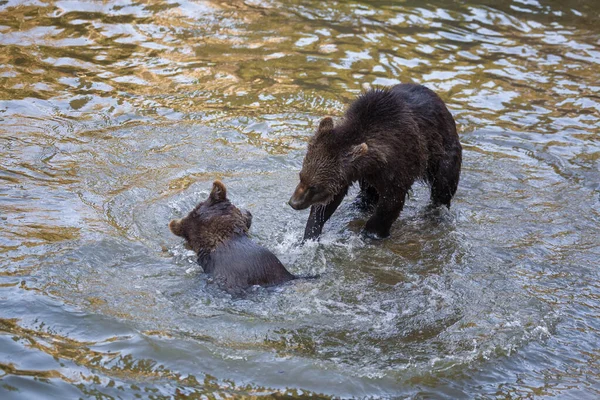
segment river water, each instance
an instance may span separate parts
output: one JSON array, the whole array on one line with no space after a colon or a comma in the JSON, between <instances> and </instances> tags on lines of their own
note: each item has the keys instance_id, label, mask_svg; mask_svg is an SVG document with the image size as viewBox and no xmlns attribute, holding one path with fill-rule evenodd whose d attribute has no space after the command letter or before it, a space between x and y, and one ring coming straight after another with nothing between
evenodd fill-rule
<instances>
[{"instance_id":1,"label":"river water","mask_svg":"<svg viewBox=\"0 0 600 400\"><path fill-rule=\"evenodd\" d=\"M0 5L0 399L69 398L223 398L256 395L410 398L530 398L593 399L600 395L600 3L594 0L430 1L333 2L260 0L204 1L47 1L1 0ZM428 188L416 185L388 240L365 243L358 234L368 216L353 210L350 197L327 224L321 242L300 244L307 212L295 212L285 203L295 187L307 140L323 115L340 116L348 103L366 87L418 81L439 93L455 116L464 150L461 183L451 211L428 209ZM299 281L273 289L258 289L235 299L210 284L188 250L167 229L168 220L181 216L206 197L215 178L223 179L234 203L254 213L253 239L272 250L295 275L321 274L318 280Z\"/></svg>"}]
</instances>

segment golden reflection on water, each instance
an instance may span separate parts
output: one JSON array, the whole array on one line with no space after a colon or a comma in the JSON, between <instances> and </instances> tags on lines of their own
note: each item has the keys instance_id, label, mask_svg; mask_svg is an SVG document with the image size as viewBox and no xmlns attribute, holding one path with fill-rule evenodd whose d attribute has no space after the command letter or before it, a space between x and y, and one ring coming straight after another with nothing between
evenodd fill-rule
<instances>
[{"instance_id":1,"label":"golden reflection on water","mask_svg":"<svg viewBox=\"0 0 600 400\"><path fill-rule=\"evenodd\" d=\"M170 370L151 359L141 359L116 351L96 351L92 347L102 347L115 342L127 341L131 337L112 337L105 339L102 343L92 342L79 342L64 336L21 327L17 319L0 319L0 333L11 334L14 341L25 347L38 350L55 358L63 360L63 363L74 362L80 371L74 376L67 368L61 368L64 372L60 370L25 370L16 368L13 363L0 363L0 373L17 376L32 377L49 383L56 379L75 384L87 382L121 390L125 393L146 392L143 384L160 379L168 379L178 383L180 388L195 396L219 396L227 398L263 396L268 393L299 397L310 396L310 392L303 395L295 390L280 391L267 388L253 387L252 385L240 386L232 382L220 382L209 374L200 380L193 375L184 376ZM169 337L168 333L153 331L148 331L144 333L149 337ZM18 388L4 384L3 389L18 392ZM102 392L91 389L89 395L102 395ZM154 398L165 399L171 397L158 395ZM179 393L178 388L173 394ZM113 379L105 378L107 375Z\"/></svg>"},{"instance_id":2,"label":"golden reflection on water","mask_svg":"<svg viewBox=\"0 0 600 400\"><path fill-rule=\"evenodd\" d=\"M223 112L227 115L253 115L293 110L317 114L340 112L343 105L365 86L410 81L425 82L439 91L470 129L490 125L511 130L525 129L540 132L556 132L567 128L590 129L600 108L598 101L597 39L586 19L554 18L544 12L531 14L464 3L449 9L383 5L370 7L351 2L333 6L300 4L280 7L268 2L192 3L167 4L158 2L121 5L50 2L43 7L31 5L5 6L0 97L9 101L8 116L18 104L17 114L34 115L34 107L17 101L38 99L42 108L59 118L96 119L137 119L141 117L180 119L192 118L199 113Z\"/></svg>"}]
</instances>

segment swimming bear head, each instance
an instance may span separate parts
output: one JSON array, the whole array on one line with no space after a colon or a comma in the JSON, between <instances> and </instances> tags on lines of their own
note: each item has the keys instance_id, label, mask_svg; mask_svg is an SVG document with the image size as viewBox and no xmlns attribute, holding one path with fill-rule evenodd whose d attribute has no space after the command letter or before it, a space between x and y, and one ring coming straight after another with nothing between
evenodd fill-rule
<instances>
[{"instance_id":1,"label":"swimming bear head","mask_svg":"<svg viewBox=\"0 0 600 400\"><path fill-rule=\"evenodd\" d=\"M227 191L225 185L218 180L213 183L212 191L205 201L201 202L184 218L170 221L169 226L172 233L185 239L187 246L199 255L211 252L218 246L238 236L246 235L252 223L252 214L246 210L240 210L227 199Z\"/></svg>"}]
</instances>

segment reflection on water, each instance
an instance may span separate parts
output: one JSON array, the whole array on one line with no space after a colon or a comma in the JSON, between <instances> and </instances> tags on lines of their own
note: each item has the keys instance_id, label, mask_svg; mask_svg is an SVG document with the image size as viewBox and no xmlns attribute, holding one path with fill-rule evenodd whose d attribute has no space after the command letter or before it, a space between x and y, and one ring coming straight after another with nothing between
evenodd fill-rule
<instances>
[{"instance_id":1,"label":"reflection on water","mask_svg":"<svg viewBox=\"0 0 600 400\"><path fill-rule=\"evenodd\" d=\"M600 34L600 5L592 1L364 2L267 1L7 1L0 1L0 389L1 398L134 396L162 398L179 395L230 397L267 394L444 398L557 396L563 398L599 397L600 279L597 269L599 228ZM293 189L309 135L322 115L340 116L346 104L366 87L418 81L439 92L458 120L465 160L461 184L451 211L427 209L428 189L416 186L388 241L364 243L357 234L367 218L345 202L331 221L321 242L299 245L306 217L284 204ZM183 214L206 196L213 178L225 180L235 204L252 210L254 239L273 250L293 273L322 275L317 281L300 281L274 289L257 289L243 299L233 299L207 282L194 258L167 229L167 221Z\"/></svg>"}]
</instances>

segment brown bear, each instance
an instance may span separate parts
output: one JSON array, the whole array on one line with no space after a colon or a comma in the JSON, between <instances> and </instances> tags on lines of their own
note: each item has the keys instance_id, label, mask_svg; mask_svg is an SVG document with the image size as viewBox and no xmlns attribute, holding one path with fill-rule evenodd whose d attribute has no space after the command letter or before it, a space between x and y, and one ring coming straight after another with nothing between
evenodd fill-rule
<instances>
[{"instance_id":1,"label":"brown bear","mask_svg":"<svg viewBox=\"0 0 600 400\"><path fill-rule=\"evenodd\" d=\"M378 239L388 237L391 225L398 217L404 205L406 194L416 180L422 180L430 185L433 206L445 205L448 209L458 186L462 157L462 151L454 119L439 96L425 86L414 84L400 84L390 88L372 89L362 94L349 106L341 122L335 126L330 116L321 120L316 133L309 142L307 151L300 174L300 181L289 202L292 208L299 210L312 206L305 230L304 239L315 239L321 234L323 226L340 204L351 184L358 181L360 185L359 204L368 209L374 207L374 211L363 230L365 236Z\"/></svg>"},{"instance_id":2,"label":"brown bear","mask_svg":"<svg viewBox=\"0 0 600 400\"><path fill-rule=\"evenodd\" d=\"M215 181L208 199L200 203L185 218L170 221L169 226L172 233L185 239L186 243L198 256L198 262L203 268L205 272L212 275L216 283L229 292L237 292L254 285L270 286L280 284L295 278L282 264L275 255L265 248L257 244L248 237L248 232L253 218L249 211L237 209L226 197L226 188L222 182Z\"/></svg>"}]
</instances>

